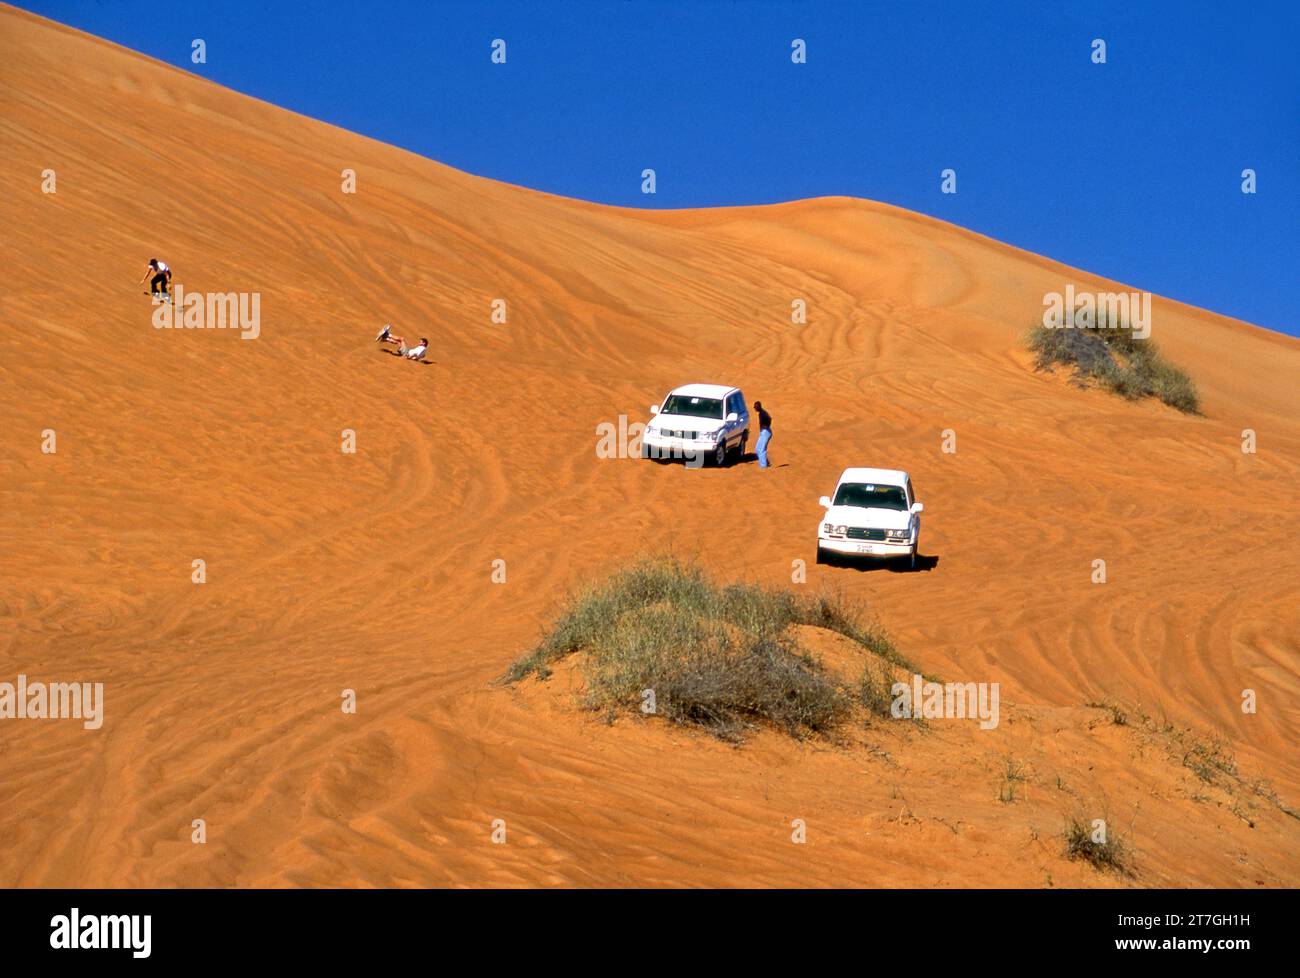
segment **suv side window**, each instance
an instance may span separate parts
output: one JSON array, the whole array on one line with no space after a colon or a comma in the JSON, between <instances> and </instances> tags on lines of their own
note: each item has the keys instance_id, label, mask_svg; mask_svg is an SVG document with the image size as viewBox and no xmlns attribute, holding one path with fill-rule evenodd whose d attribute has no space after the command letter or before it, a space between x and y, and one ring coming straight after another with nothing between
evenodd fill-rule
<instances>
[{"instance_id":1,"label":"suv side window","mask_svg":"<svg viewBox=\"0 0 1300 978\"><path fill-rule=\"evenodd\" d=\"M738 412L735 395L728 395L725 401L723 415L724 419L733 412Z\"/></svg>"},{"instance_id":2,"label":"suv side window","mask_svg":"<svg viewBox=\"0 0 1300 978\"><path fill-rule=\"evenodd\" d=\"M739 415L743 417L747 412L747 407L742 393L738 391L732 395L734 405L733 410Z\"/></svg>"},{"instance_id":3,"label":"suv side window","mask_svg":"<svg viewBox=\"0 0 1300 978\"><path fill-rule=\"evenodd\" d=\"M909 508L915 503L916 499L912 484L910 478L909 478L906 483L907 504Z\"/></svg>"}]
</instances>

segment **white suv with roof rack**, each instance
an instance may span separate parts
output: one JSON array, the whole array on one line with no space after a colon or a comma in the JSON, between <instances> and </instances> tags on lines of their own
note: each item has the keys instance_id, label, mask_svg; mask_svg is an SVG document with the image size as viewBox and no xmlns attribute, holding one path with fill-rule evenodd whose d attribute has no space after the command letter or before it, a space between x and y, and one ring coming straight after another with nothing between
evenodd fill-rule
<instances>
[{"instance_id":1,"label":"white suv with roof rack","mask_svg":"<svg viewBox=\"0 0 1300 978\"><path fill-rule=\"evenodd\" d=\"M909 475L905 471L871 468L847 468L841 474L833 497L822 496L819 503L827 510L818 527L817 552L819 564L828 554L879 557L908 557L912 569L916 568L922 503L917 502Z\"/></svg>"},{"instance_id":2,"label":"white suv with roof rack","mask_svg":"<svg viewBox=\"0 0 1300 978\"><path fill-rule=\"evenodd\" d=\"M749 414L743 393L736 387L695 383L671 390L661 404L650 407L652 417L642 437L642 457L658 459L681 458L692 464L707 462L719 466L743 457L748 439Z\"/></svg>"}]
</instances>

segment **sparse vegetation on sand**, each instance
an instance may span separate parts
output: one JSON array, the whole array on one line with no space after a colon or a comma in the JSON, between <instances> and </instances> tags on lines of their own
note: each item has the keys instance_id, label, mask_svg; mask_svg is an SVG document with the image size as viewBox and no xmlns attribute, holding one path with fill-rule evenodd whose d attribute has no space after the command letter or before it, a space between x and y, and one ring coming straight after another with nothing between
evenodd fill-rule
<instances>
[{"instance_id":1,"label":"sparse vegetation on sand","mask_svg":"<svg viewBox=\"0 0 1300 978\"><path fill-rule=\"evenodd\" d=\"M1020 794L1017 786L1028 781L1028 773L1024 764L1018 761L1013 757L1008 755L1005 761L1005 767L998 795L999 801L1008 804L1015 802Z\"/></svg>"},{"instance_id":2,"label":"sparse vegetation on sand","mask_svg":"<svg viewBox=\"0 0 1300 978\"><path fill-rule=\"evenodd\" d=\"M1101 709L1109 713L1113 724L1117 726L1124 726L1128 724L1128 717L1122 707L1115 703L1107 701L1094 701L1084 704L1090 708Z\"/></svg>"},{"instance_id":3,"label":"sparse vegetation on sand","mask_svg":"<svg viewBox=\"0 0 1300 978\"><path fill-rule=\"evenodd\" d=\"M889 666L912 670L883 632L840 601L826 596L807 598L751 584L716 585L696 566L671 559L642 561L576 596L538 646L514 663L503 679L511 683L533 674L545 679L555 661L581 651L585 704L593 710L642 712L645 690L653 691L655 714L679 723L699 726L724 739L735 741L755 722L766 722L794 736L828 732L862 703L877 715L882 709L881 693L889 690ZM798 642L791 627L802 625L823 628L846 637L871 653L858 686L849 687L827 672Z\"/></svg>"},{"instance_id":4,"label":"sparse vegetation on sand","mask_svg":"<svg viewBox=\"0 0 1300 978\"><path fill-rule=\"evenodd\" d=\"M857 700L871 715L883 718L891 718L893 698L892 689L895 677L887 661L869 661L865 663L856 687ZM919 724L923 722L919 718L914 721Z\"/></svg>"},{"instance_id":5,"label":"sparse vegetation on sand","mask_svg":"<svg viewBox=\"0 0 1300 978\"><path fill-rule=\"evenodd\" d=\"M1136 339L1132 330L1121 323L1110 325L1105 310L1100 310L1094 325L1069 328L1049 328L1039 324L1029 334L1029 347L1036 356L1035 369L1049 371L1056 365L1072 367L1074 380L1084 386L1091 380L1112 392L1129 399L1153 397L1184 413L1198 414L1200 410L1199 394L1193 381L1185 372L1165 359L1150 339Z\"/></svg>"},{"instance_id":6,"label":"sparse vegetation on sand","mask_svg":"<svg viewBox=\"0 0 1300 978\"><path fill-rule=\"evenodd\" d=\"M1260 799L1293 819L1300 820L1300 813L1285 802L1265 779L1248 780L1240 771L1228 740L1220 735L1203 736L1188 728L1179 727L1163 716L1159 719L1148 714L1139 706L1124 708L1112 702L1089 702L1087 706L1107 711L1116 725L1131 725L1139 732L1162 743L1170 758L1194 774L1204 786L1222 791L1234 814L1253 825L1253 819L1248 813L1255 808L1255 799ZM1199 790L1190 796L1197 801L1213 801L1213 794Z\"/></svg>"},{"instance_id":7,"label":"sparse vegetation on sand","mask_svg":"<svg viewBox=\"0 0 1300 978\"><path fill-rule=\"evenodd\" d=\"M1110 831L1108 823L1101 827L1095 827L1091 821L1076 813L1069 818L1065 832L1067 858L1074 860L1083 860L1099 871L1108 871L1131 878L1134 874L1133 854L1127 842L1119 835Z\"/></svg>"}]
</instances>

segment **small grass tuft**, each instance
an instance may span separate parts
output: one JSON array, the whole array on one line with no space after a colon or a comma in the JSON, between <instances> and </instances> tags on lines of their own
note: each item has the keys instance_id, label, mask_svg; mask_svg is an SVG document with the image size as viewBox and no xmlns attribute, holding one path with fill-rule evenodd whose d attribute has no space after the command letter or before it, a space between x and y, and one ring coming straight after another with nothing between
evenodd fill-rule
<instances>
[{"instance_id":1,"label":"small grass tuft","mask_svg":"<svg viewBox=\"0 0 1300 978\"><path fill-rule=\"evenodd\" d=\"M864 666L857 685L857 698L871 716L888 719L893 718L892 707L894 699L892 687L895 680L886 662L874 662L868 661Z\"/></svg>"},{"instance_id":2,"label":"small grass tuft","mask_svg":"<svg viewBox=\"0 0 1300 978\"><path fill-rule=\"evenodd\" d=\"M1132 877L1134 873L1133 855L1130 846L1122 837L1109 831L1108 825L1103 826L1104 834L1100 842L1095 837L1097 830L1091 822L1078 814L1069 817L1065 831L1066 855L1070 860L1083 860L1099 871L1109 871L1125 877Z\"/></svg>"},{"instance_id":3,"label":"small grass tuft","mask_svg":"<svg viewBox=\"0 0 1300 978\"><path fill-rule=\"evenodd\" d=\"M1007 804L1014 803L1018 794L1018 785L1028 781L1028 773L1024 764L1015 760L1012 756L1008 755L1005 762L1003 777L998 796L1000 801Z\"/></svg>"},{"instance_id":4,"label":"small grass tuft","mask_svg":"<svg viewBox=\"0 0 1300 978\"><path fill-rule=\"evenodd\" d=\"M1124 726L1128 724L1128 716L1118 704L1111 702L1103 702L1096 701L1085 704L1088 707L1107 711L1110 715L1112 723L1117 726Z\"/></svg>"}]
</instances>

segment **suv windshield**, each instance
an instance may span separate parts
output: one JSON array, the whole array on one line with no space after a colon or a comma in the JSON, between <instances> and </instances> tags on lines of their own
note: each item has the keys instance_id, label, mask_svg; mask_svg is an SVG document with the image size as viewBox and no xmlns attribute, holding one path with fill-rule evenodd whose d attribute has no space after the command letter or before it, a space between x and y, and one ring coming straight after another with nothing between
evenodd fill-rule
<instances>
[{"instance_id":1,"label":"suv windshield","mask_svg":"<svg viewBox=\"0 0 1300 978\"><path fill-rule=\"evenodd\" d=\"M665 400L660 413L667 414L703 418L714 420L723 419L723 403L721 399L688 396L677 394L672 394Z\"/></svg>"},{"instance_id":2,"label":"suv windshield","mask_svg":"<svg viewBox=\"0 0 1300 978\"><path fill-rule=\"evenodd\" d=\"M839 486L833 502L837 506L866 507L902 511L907 511L906 497L902 487L889 485L847 483Z\"/></svg>"}]
</instances>

